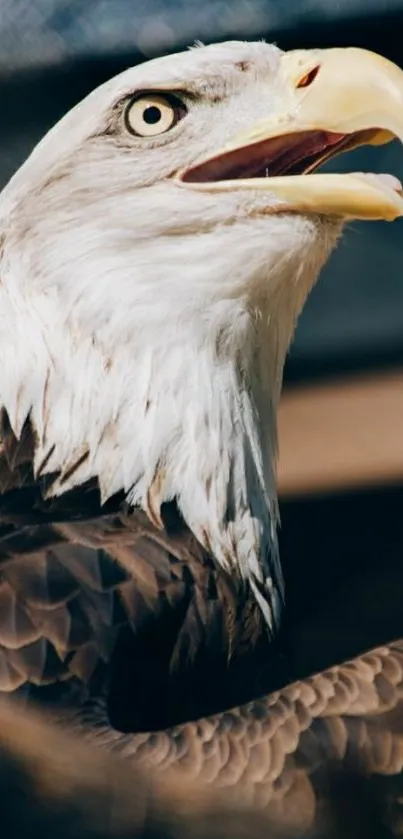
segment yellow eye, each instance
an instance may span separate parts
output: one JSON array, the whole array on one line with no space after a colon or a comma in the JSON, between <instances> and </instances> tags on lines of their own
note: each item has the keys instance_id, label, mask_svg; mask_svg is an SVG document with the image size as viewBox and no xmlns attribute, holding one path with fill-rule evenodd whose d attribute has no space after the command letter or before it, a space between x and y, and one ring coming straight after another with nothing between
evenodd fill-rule
<instances>
[{"instance_id":1,"label":"yellow eye","mask_svg":"<svg viewBox=\"0 0 403 839\"><path fill-rule=\"evenodd\" d=\"M171 94L165 94L150 93L139 95L128 104L125 113L125 121L127 129L134 135L142 137L152 137L160 135L170 130L187 112L183 103Z\"/></svg>"}]
</instances>

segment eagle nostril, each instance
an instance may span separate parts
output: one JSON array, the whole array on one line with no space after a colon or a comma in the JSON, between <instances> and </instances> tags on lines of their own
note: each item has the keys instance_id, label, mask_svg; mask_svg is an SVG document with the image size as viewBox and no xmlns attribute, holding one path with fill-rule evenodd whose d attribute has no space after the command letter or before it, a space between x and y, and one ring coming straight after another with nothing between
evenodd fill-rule
<instances>
[{"instance_id":1,"label":"eagle nostril","mask_svg":"<svg viewBox=\"0 0 403 839\"><path fill-rule=\"evenodd\" d=\"M320 67L321 66L317 65L305 74L298 82L296 86L298 90L298 88L304 88L310 86L317 76L319 72Z\"/></svg>"}]
</instances>

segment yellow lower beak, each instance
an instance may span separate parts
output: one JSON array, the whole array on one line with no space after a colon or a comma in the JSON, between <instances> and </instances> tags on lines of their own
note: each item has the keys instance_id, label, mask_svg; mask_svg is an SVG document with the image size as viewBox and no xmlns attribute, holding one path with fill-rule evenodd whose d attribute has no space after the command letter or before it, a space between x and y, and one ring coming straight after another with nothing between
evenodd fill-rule
<instances>
[{"instance_id":1,"label":"yellow lower beak","mask_svg":"<svg viewBox=\"0 0 403 839\"><path fill-rule=\"evenodd\" d=\"M403 195L401 186L397 179L358 174L308 174L325 160L350 148L368 144L379 145L397 138L403 143L403 71L391 62L372 52L356 48L300 51L285 52L281 58L280 83L283 92L283 107L236 136L221 150L196 164L181 175L181 182L189 187L215 192L246 188L264 190L277 198L275 210L281 209L307 213L330 214L348 218L392 220L403 214ZM308 156L296 174L295 165L270 175L273 140L278 153L283 137L288 149L292 149L293 140L303 149L302 137L314 138L316 133L325 138L324 145L313 158ZM248 154L256 161L261 153L262 172L269 176L247 177ZM236 172L236 163L241 152L243 164L240 178ZM329 148L325 147L328 136Z\"/></svg>"}]
</instances>

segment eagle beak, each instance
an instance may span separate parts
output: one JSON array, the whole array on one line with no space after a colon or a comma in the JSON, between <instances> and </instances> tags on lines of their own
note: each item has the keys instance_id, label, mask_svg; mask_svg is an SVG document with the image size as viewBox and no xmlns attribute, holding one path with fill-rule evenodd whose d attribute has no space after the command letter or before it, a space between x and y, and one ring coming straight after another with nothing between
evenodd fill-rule
<instances>
[{"instance_id":1,"label":"eagle beak","mask_svg":"<svg viewBox=\"0 0 403 839\"><path fill-rule=\"evenodd\" d=\"M278 199L272 209L268 201L267 213L280 210L340 216L347 218L392 220L403 214L403 194L400 182L392 176L369 174L310 174L323 163L338 154L363 145L380 145L397 138L403 143L403 71L390 61L374 53L356 48L336 48L327 50L293 51L282 54L277 101L282 103L272 113L233 138L223 149L190 167L179 175L180 183L199 189L216 192L248 188L265 191Z\"/></svg>"}]
</instances>

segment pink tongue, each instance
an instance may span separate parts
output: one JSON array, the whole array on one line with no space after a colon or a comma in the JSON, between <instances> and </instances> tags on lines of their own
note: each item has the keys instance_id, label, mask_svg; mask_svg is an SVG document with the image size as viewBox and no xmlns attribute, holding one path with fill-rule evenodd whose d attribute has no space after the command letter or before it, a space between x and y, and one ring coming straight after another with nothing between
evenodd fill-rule
<instances>
[{"instance_id":1,"label":"pink tongue","mask_svg":"<svg viewBox=\"0 0 403 839\"><path fill-rule=\"evenodd\" d=\"M196 165L183 173L182 177L183 181L196 183L232 179L256 177L264 177L267 171L270 176L278 176L286 174L299 174L305 167L306 162L314 163L316 158L335 147L339 147L345 139L345 135L326 131L305 131L297 134L293 133L270 138L245 147L238 148Z\"/></svg>"}]
</instances>

